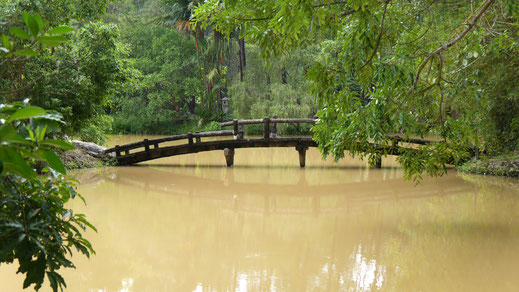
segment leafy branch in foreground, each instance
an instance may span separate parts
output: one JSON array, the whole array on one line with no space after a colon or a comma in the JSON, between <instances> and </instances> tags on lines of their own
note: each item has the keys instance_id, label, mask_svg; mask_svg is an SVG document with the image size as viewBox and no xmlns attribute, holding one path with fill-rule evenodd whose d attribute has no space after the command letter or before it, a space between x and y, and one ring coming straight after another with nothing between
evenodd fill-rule
<instances>
[{"instance_id":1,"label":"leafy branch in foreground","mask_svg":"<svg viewBox=\"0 0 519 292\"><path fill-rule=\"evenodd\" d=\"M65 281L57 271L62 267L75 267L66 255L72 255L72 248L88 256L94 252L91 245L80 233L88 227L95 229L82 214L75 214L64 206L69 200L77 197L82 198L75 190L75 179L64 179L65 167L54 151L64 151L74 149L72 145L62 140L49 138L53 133L47 129L55 128L61 118L58 114L48 112L40 108L21 103L17 103L10 105L0 105L0 169L0 243L0 263L11 263L17 259L19 266L18 272L25 274L24 289L34 283L36 291L40 288L46 275L54 291L65 286ZM39 169L40 175L35 171L34 166Z\"/></svg>"},{"instance_id":2,"label":"leafy branch in foreground","mask_svg":"<svg viewBox=\"0 0 519 292\"><path fill-rule=\"evenodd\" d=\"M62 267L75 267L67 257L71 256L74 249L83 254L90 256L94 251L89 241L80 234L88 228L95 229L86 219L83 214L76 214L64 206L68 201L77 197L83 199L75 190L75 179L65 179L66 169L56 152L75 149L72 145L58 137L63 122L60 114L29 105L27 100L0 105L0 264L18 262L18 273L25 274L24 289L34 284L34 289L39 290L46 276L53 291L66 287L65 281L58 271ZM10 33L16 38L12 39L3 34L0 49L0 64L20 58L29 58L39 54L40 46L53 47L66 40L58 37L46 38L39 37L51 34L61 34L71 31L71 27L59 27L52 29L45 34L41 30L44 26L39 16L25 13L24 19L31 36L24 29L11 29ZM15 49L13 43L22 44L27 43L24 50Z\"/></svg>"}]
</instances>

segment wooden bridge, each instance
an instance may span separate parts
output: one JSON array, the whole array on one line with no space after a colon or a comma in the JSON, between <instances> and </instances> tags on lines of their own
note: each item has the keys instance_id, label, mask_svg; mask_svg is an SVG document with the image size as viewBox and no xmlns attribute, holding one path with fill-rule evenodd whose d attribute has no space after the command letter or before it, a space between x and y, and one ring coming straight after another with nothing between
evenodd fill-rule
<instances>
[{"instance_id":1,"label":"wooden bridge","mask_svg":"<svg viewBox=\"0 0 519 292\"><path fill-rule=\"evenodd\" d=\"M227 130L204 132L189 133L154 139L149 139L124 145L117 145L113 148L105 150L105 154L114 155L110 153L115 153L115 158L119 165L130 165L145 161L157 159L172 156L196 153L206 151L223 150L227 166L232 166L234 162L235 149L240 148L273 147L293 147L299 152L299 162L301 167L305 167L306 159L306 150L310 147L317 147L316 142L310 137L301 136L299 137L278 137L277 132L277 124L284 123L304 123L315 124L316 119L308 118L291 118L279 119L275 117L262 119L236 120L219 124L223 128L232 126L234 130ZM384 153L390 155L400 155L403 147L396 145L401 142L424 145L432 141L417 139L410 139L404 140L396 136L392 138L394 142L392 146L382 146L371 143L371 148L378 153ZM244 125L263 124L263 137L259 138L244 138ZM167 142L178 141L187 139L186 143L172 146L164 145ZM210 141L201 141L207 137L229 137L229 139L216 140ZM381 155L375 166L381 168ZM412 151L412 148L404 148Z\"/></svg>"}]
</instances>

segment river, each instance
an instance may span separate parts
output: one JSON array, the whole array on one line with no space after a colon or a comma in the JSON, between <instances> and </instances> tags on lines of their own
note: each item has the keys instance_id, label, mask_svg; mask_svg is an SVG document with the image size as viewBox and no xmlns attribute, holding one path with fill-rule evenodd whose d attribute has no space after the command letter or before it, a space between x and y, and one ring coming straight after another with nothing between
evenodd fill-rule
<instances>
[{"instance_id":1,"label":"river","mask_svg":"<svg viewBox=\"0 0 519 292\"><path fill-rule=\"evenodd\" d=\"M322 160L316 148L307 152L306 168L300 170L297 150L289 148L236 149L235 167L226 168L223 150L154 160L138 166L82 170L71 173L82 182L78 189L87 201L86 207L79 199L72 203L71 208L86 215L99 231L87 233L97 253L89 260L82 256L73 257L78 269L69 269L62 272L70 291L407 291L518 291L519 282L519 180L460 174L450 168L449 174L440 178L425 178L419 186L403 180L403 173L393 158L384 158L382 169L367 168L365 161L348 158L336 163ZM23 279L13 265L0 267L0 291L21 291ZM111 145L142 139L136 136L114 136Z\"/></svg>"}]
</instances>

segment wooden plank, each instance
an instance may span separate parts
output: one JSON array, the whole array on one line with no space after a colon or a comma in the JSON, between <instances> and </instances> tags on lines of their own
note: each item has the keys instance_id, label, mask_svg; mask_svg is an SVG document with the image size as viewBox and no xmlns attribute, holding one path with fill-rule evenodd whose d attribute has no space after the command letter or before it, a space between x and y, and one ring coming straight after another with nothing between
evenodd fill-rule
<instances>
[{"instance_id":1,"label":"wooden plank","mask_svg":"<svg viewBox=\"0 0 519 292\"><path fill-rule=\"evenodd\" d=\"M195 137L208 137L227 136L233 136L233 131L231 130L220 130L222 131L218 131L202 132L194 134Z\"/></svg>"},{"instance_id":2,"label":"wooden plank","mask_svg":"<svg viewBox=\"0 0 519 292\"><path fill-rule=\"evenodd\" d=\"M316 142L309 137L302 138L298 137L288 137L284 138L274 138L267 141L263 138L236 140L224 140L203 142L191 145L186 144L174 146L164 147L157 149L152 149L148 152L143 151L134 153L128 156L121 157L118 161L122 165L126 165L138 163L144 161L165 157L216 150L223 150L226 148L245 148L268 147L317 147ZM410 151L420 151L415 149L400 147L377 146L373 144L373 150L389 155L401 155L401 150Z\"/></svg>"},{"instance_id":3,"label":"wooden plank","mask_svg":"<svg viewBox=\"0 0 519 292\"><path fill-rule=\"evenodd\" d=\"M188 139L188 134L182 134L178 135L174 135L166 137L148 140L148 145L155 145L155 149L159 145L157 144L167 142ZM234 131L226 130L222 130L220 131L214 131L202 132L194 134L193 133L193 137L206 137L227 136L232 136ZM146 143L145 140L131 143L119 146L120 151L130 150L145 147ZM107 154L115 151L115 146L114 148L106 149L104 154Z\"/></svg>"}]
</instances>

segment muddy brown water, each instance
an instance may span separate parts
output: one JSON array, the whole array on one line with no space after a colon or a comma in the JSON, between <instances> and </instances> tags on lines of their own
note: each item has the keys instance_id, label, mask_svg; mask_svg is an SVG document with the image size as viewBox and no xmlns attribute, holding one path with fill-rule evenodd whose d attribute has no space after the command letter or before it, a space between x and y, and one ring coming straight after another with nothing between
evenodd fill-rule
<instances>
[{"instance_id":1,"label":"muddy brown water","mask_svg":"<svg viewBox=\"0 0 519 292\"><path fill-rule=\"evenodd\" d=\"M98 253L89 260L82 256L75 256L73 260L77 267L62 272L71 291L519 291L519 180L460 174L451 169L448 175L440 178L425 178L419 186L403 180L403 172L392 157L384 159L382 169L369 169L364 161L348 158L336 164L331 161L322 161L318 150L310 149L307 153L307 168L299 169L297 150L290 148L236 149L235 167L226 168L222 150L161 159L137 166L83 170L71 174L81 181L79 189L87 201L86 207L78 200L70 205L78 212L85 213L100 232L88 232L88 236ZM0 291L22 291L23 276L16 275L16 266L0 266ZM111 145L140 140L139 136L114 136Z\"/></svg>"}]
</instances>

